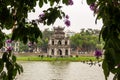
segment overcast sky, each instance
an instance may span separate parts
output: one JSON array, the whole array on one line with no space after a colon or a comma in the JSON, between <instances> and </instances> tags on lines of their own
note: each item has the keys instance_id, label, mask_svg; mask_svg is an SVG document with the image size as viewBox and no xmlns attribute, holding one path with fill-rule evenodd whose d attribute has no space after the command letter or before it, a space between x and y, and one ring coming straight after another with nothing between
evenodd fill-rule
<instances>
[{"instance_id":1,"label":"overcast sky","mask_svg":"<svg viewBox=\"0 0 120 80\"><path fill-rule=\"evenodd\" d=\"M39 24L41 30L44 30L46 28L52 28L54 26L56 27L59 26L65 27L65 28L67 30L76 31L74 32L79 32L81 28L85 28L85 29L89 28L96 29L101 29L102 23L102 22L103 21L99 20L96 25L95 22L95 17L93 15L93 11L91 11L89 7L86 3L86 0L72 0L74 1L74 5L70 6L64 6L62 10L67 14L70 16L71 26L66 28L64 23L63 20L59 20L57 19L54 25L51 26L44 26L40 24L40 26ZM42 13L42 10L45 9L49 8L48 7L48 5L45 5L43 9L41 9L39 9L38 5L36 8L36 12L34 13L30 13L29 15L29 19L39 18L38 17L38 15Z\"/></svg>"},{"instance_id":2,"label":"overcast sky","mask_svg":"<svg viewBox=\"0 0 120 80\"><path fill-rule=\"evenodd\" d=\"M44 26L41 24L39 24L40 31L41 30L45 30L43 29L48 28L52 29L53 27L62 26L60 27L65 27L65 30L69 30L73 31L78 32L81 30L79 29L85 28L85 29L89 28L96 29L101 29L102 23L102 21L101 20L97 21L97 24L95 24L95 17L93 15L93 11L91 11L89 7L86 3L86 0L72 0L74 1L74 5L70 6L64 6L64 4L62 10L67 14L70 16L71 26L69 27L65 26L64 22L62 21L64 20L59 20L57 19L54 25L48 26ZM42 12L42 10L49 8L49 5L44 5L42 9L38 8L40 7L38 6L34 9L36 9L36 12L34 13L29 13L29 17L28 15L29 20L36 19L38 18L39 14L43 13Z\"/></svg>"}]
</instances>

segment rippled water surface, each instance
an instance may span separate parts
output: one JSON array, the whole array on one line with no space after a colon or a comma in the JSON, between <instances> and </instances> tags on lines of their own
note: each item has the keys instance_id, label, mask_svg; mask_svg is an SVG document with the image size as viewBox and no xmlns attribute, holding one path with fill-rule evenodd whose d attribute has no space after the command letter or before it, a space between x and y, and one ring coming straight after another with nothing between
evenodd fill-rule
<instances>
[{"instance_id":1,"label":"rippled water surface","mask_svg":"<svg viewBox=\"0 0 120 80\"><path fill-rule=\"evenodd\" d=\"M90 65L81 63L82 62L64 62L66 61L61 62L57 61L58 62L20 62L24 68L24 73L20 74L22 75L17 76L17 80L105 80L104 77L103 73L102 68L97 65L95 66L90 67ZM111 75L108 80L112 80L112 79Z\"/></svg>"}]
</instances>

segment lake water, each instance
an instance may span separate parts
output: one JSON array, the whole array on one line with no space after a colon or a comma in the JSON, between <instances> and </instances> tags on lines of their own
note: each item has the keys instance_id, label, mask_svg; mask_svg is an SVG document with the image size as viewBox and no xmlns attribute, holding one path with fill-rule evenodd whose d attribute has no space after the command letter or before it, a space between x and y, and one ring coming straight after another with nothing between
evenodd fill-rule
<instances>
[{"instance_id":1,"label":"lake water","mask_svg":"<svg viewBox=\"0 0 120 80\"><path fill-rule=\"evenodd\" d=\"M58 61L56 62L20 62L20 65L21 63L24 69L24 73L20 74L22 75L17 76L17 80L105 80L104 77L103 73L102 68L97 65L97 64L94 66L90 66L90 65L79 62L67 62L63 61L63 62ZM112 76L110 76L108 80L112 80Z\"/></svg>"}]
</instances>

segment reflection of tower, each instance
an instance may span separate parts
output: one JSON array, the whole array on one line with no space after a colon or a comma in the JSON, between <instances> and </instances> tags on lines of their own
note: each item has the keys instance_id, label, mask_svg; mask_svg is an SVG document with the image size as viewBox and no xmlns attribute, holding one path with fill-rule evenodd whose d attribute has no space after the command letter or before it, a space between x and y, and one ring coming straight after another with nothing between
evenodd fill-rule
<instances>
[{"instance_id":1,"label":"reflection of tower","mask_svg":"<svg viewBox=\"0 0 120 80\"><path fill-rule=\"evenodd\" d=\"M63 32L64 28L62 27L54 27L54 33L49 39L48 46L48 50L47 51L49 55L56 56L66 56L70 55L70 41L68 37L65 37L65 33Z\"/></svg>"}]
</instances>

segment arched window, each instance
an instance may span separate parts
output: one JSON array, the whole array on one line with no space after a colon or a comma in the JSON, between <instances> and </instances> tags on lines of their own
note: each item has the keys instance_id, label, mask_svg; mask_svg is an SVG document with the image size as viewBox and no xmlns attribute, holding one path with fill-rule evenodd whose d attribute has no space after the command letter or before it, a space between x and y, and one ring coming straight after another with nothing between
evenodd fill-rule
<instances>
[{"instance_id":1,"label":"arched window","mask_svg":"<svg viewBox=\"0 0 120 80\"><path fill-rule=\"evenodd\" d=\"M54 45L54 40L52 40L52 45Z\"/></svg>"},{"instance_id":2,"label":"arched window","mask_svg":"<svg viewBox=\"0 0 120 80\"><path fill-rule=\"evenodd\" d=\"M61 45L61 41L59 39L58 44L59 45Z\"/></svg>"},{"instance_id":3,"label":"arched window","mask_svg":"<svg viewBox=\"0 0 120 80\"><path fill-rule=\"evenodd\" d=\"M66 46L68 44L66 40L65 43Z\"/></svg>"},{"instance_id":4,"label":"arched window","mask_svg":"<svg viewBox=\"0 0 120 80\"><path fill-rule=\"evenodd\" d=\"M62 50L60 49L58 49L58 55L62 56L60 55L62 55Z\"/></svg>"}]
</instances>

